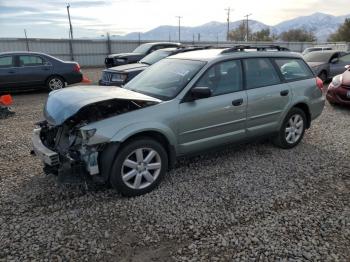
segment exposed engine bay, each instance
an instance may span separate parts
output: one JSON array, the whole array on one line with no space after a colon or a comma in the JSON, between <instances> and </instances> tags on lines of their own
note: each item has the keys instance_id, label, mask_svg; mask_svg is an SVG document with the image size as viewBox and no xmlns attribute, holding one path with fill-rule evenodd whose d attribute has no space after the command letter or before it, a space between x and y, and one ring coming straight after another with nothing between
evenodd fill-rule
<instances>
[{"instance_id":1,"label":"exposed engine bay","mask_svg":"<svg viewBox=\"0 0 350 262\"><path fill-rule=\"evenodd\" d=\"M111 99L109 100L101 101L86 105L80 109L75 114L68 118L61 125L54 125L45 120L36 124L40 127L40 140L45 147L57 153L58 159L51 165L46 164L44 169L45 173L52 173L59 176L59 181L71 183L76 181L87 175L94 176L100 174L99 165L99 155L106 145L102 144L94 146L87 146L87 139L94 134L85 134L79 129L90 123L98 121L149 106L156 103L152 101L143 101L119 99Z\"/></svg>"}]
</instances>

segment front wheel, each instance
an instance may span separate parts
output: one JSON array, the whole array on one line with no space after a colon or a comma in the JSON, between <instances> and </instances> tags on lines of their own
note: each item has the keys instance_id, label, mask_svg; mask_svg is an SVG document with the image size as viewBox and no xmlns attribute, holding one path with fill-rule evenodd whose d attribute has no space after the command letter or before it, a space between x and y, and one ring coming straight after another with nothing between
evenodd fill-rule
<instances>
[{"instance_id":1,"label":"front wheel","mask_svg":"<svg viewBox=\"0 0 350 262\"><path fill-rule=\"evenodd\" d=\"M150 138L142 138L132 141L123 146L121 150L118 153L112 167L112 172L110 178L110 182L113 188L117 189L123 196L135 196L147 193L153 190L160 182L166 172L168 164L168 157L166 151L160 143Z\"/></svg>"},{"instance_id":2,"label":"front wheel","mask_svg":"<svg viewBox=\"0 0 350 262\"><path fill-rule=\"evenodd\" d=\"M299 144L303 137L306 127L306 117L304 111L298 108L292 108L285 118L281 128L278 134L273 141L276 146L286 149L292 148Z\"/></svg>"}]
</instances>

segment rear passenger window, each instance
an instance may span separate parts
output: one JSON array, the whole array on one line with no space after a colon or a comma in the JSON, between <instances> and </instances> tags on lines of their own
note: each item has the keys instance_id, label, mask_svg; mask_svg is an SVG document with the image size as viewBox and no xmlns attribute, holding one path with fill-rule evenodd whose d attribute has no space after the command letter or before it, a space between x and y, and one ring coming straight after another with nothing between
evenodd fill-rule
<instances>
[{"instance_id":1,"label":"rear passenger window","mask_svg":"<svg viewBox=\"0 0 350 262\"><path fill-rule=\"evenodd\" d=\"M281 81L274 67L271 62L268 58L254 58L248 59L243 60L245 72L247 89L252 89L272 85L279 84Z\"/></svg>"},{"instance_id":2,"label":"rear passenger window","mask_svg":"<svg viewBox=\"0 0 350 262\"><path fill-rule=\"evenodd\" d=\"M275 59L275 61L284 79L288 81L294 81L302 79L314 77L311 71L305 63L305 62L300 59L293 59L281 58L279 59Z\"/></svg>"},{"instance_id":3,"label":"rear passenger window","mask_svg":"<svg viewBox=\"0 0 350 262\"><path fill-rule=\"evenodd\" d=\"M236 60L232 61L227 61L216 64L206 71L199 81L197 82L196 86L201 87L209 87L212 91L212 96L222 95L223 94L230 93L242 90L242 77L241 66L240 61Z\"/></svg>"},{"instance_id":4,"label":"rear passenger window","mask_svg":"<svg viewBox=\"0 0 350 262\"><path fill-rule=\"evenodd\" d=\"M11 56L6 56L4 57L0 57L0 68L8 68L13 67L13 57Z\"/></svg>"},{"instance_id":5,"label":"rear passenger window","mask_svg":"<svg viewBox=\"0 0 350 262\"><path fill-rule=\"evenodd\" d=\"M27 55L23 56L19 56L20 67L21 66L35 66L42 65L44 64L43 59L37 56L30 56Z\"/></svg>"}]
</instances>

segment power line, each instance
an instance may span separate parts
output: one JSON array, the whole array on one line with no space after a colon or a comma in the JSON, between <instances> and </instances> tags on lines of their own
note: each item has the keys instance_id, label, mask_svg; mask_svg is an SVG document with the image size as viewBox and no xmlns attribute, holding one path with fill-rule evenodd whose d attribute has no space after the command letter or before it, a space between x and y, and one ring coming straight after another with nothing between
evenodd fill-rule
<instances>
[{"instance_id":1,"label":"power line","mask_svg":"<svg viewBox=\"0 0 350 262\"><path fill-rule=\"evenodd\" d=\"M181 39L181 20L182 16L176 16L177 19L178 17L178 40L180 43Z\"/></svg>"},{"instance_id":2,"label":"power line","mask_svg":"<svg viewBox=\"0 0 350 262\"><path fill-rule=\"evenodd\" d=\"M248 25L249 19L248 21L249 17L249 16L253 15L251 13L244 16L245 18L246 16L246 42L248 42L249 34L249 23Z\"/></svg>"}]
</instances>

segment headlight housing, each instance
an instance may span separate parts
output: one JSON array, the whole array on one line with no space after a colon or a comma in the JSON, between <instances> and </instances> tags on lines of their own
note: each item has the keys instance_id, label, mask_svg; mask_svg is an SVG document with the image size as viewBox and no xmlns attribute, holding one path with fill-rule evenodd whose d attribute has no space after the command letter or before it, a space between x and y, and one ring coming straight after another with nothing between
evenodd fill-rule
<instances>
[{"instance_id":1,"label":"headlight housing","mask_svg":"<svg viewBox=\"0 0 350 262\"><path fill-rule=\"evenodd\" d=\"M88 141L91 137L95 135L96 131L96 129L91 129L87 130L81 129L81 133L83 141Z\"/></svg>"},{"instance_id":2,"label":"headlight housing","mask_svg":"<svg viewBox=\"0 0 350 262\"><path fill-rule=\"evenodd\" d=\"M337 88L341 86L342 82L343 75L342 77L342 75L338 75L334 77L333 77L332 81L330 85L331 88Z\"/></svg>"},{"instance_id":3,"label":"headlight housing","mask_svg":"<svg viewBox=\"0 0 350 262\"><path fill-rule=\"evenodd\" d=\"M125 80L127 77L127 75L123 74L112 74L112 76L111 80L114 81L125 81Z\"/></svg>"}]
</instances>

